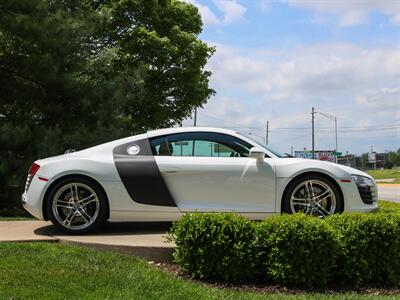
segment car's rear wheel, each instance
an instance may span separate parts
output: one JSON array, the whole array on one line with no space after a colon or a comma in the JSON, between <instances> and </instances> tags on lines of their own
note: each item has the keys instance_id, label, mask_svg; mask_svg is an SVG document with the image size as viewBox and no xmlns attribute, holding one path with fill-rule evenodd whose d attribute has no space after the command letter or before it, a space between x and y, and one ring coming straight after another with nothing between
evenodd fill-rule
<instances>
[{"instance_id":1,"label":"car's rear wheel","mask_svg":"<svg viewBox=\"0 0 400 300\"><path fill-rule=\"evenodd\" d=\"M93 230L105 221L107 208L105 196L101 189L89 179L78 178L70 178L63 180L54 186L49 195L47 203L47 210L49 218L54 225L66 232L76 234L85 233Z\"/></svg>"},{"instance_id":2,"label":"car's rear wheel","mask_svg":"<svg viewBox=\"0 0 400 300\"><path fill-rule=\"evenodd\" d=\"M290 183L284 195L282 206L282 212L291 213L304 212L302 213L320 217L325 217L335 213L343 211L343 199L336 185L330 180L323 176L316 174L302 176Z\"/></svg>"}]
</instances>

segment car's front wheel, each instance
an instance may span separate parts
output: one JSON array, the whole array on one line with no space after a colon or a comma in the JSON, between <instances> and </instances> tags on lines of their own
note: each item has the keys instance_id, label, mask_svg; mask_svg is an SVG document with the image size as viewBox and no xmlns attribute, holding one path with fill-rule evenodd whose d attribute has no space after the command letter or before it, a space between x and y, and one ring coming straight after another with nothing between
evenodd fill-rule
<instances>
[{"instance_id":1,"label":"car's front wheel","mask_svg":"<svg viewBox=\"0 0 400 300\"><path fill-rule=\"evenodd\" d=\"M105 221L107 206L105 196L101 189L91 181L86 178L69 178L57 183L51 191L48 198L47 205L47 210L49 218L55 226L69 233L76 234L89 232L97 227Z\"/></svg>"},{"instance_id":2,"label":"car's front wheel","mask_svg":"<svg viewBox=\"0 0 400 300\"><path fill-rule=\"evenodd\" d=\"M322 217L325 217L335 213L343 211L343 200L339 191L335 184L324 176L315 174L311 175L307 175L298 178L290 183L284 195L282 206L282 212L293 213L302 212L306 214Z\"/></svg>"}]
</instances>

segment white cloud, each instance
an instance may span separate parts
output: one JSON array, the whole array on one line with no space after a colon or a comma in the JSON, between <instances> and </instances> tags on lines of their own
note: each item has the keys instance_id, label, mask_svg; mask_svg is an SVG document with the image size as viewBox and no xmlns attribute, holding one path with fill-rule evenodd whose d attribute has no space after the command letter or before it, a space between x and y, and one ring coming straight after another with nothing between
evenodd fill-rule
<instances>
[{"instance_id":1,"label":"white cloud","mask_svg":"<svg viewBox=\"0 0 400 300\"><path fill-rule=\"evenodd\" d=\"M265 12L269 12L271 9L271 1L269 0L259 0L258 2L258 6L261 11L265 13Z\"/></svg>"},{"instance_id":2,"label":"white cloud","mask_svg":"<svg viewBox=\"0 0 400 300\"><path fill-rule=\"evenodd\" d=\"M268 93L269 97L273 96L276 91L279 95L286 94L296 98L302 95L309 96L317 96L328 91L334 94L352 90L356 87L381 87L385 84L395 84L400 78L400 49L382 49L378 48L366 49L350 44L331 43L306 46L284 51L247 51L243 53L238 49L231 48L216 44L217 51L208 64L213 73L213 80L216 85L222 88L236 87L238 83L249 92L260 93Z\"/></svg>"},{"instance_id":3,"label":"white cloud","mask_svg":"<svg viewBox=\"0 0 400 300\"><path fill-rule=\"evenodd\" d=\"M358 0L328 1L292 0L287 0L290 6L303 8L314 11L316 14L331 15L337 15L339 25L344 26L350 26L362 24L367 22L369 15L373 12L378 12L387 15L392 23L400 24L400 1L394 0Z\"/></svg>"},{"instance_id":4,"label":"white cloud","mask_svg":"<svg viewBox=\"0 0 400 300\"><path fill-rule=\"evenodd\" d=\"M214 3L216 6L224 15L222 22L222 23L227 24L229 24L233 22L238 20L242 20L245 13L247 9L242 5L238 3L234 0L214 0Z\"/></svg>"},{"instance_id":5,"label":"white cloud","mask_svg":"<svg viewBox=\"0 0 400 300\"><path fill-rule=\"evenodd\" d=\"M206 26L209 25L227 25L244 20L244 15L248 9L246 7L240 4L235 0L213 0L214 5L219 11L223 16L219 18L210 7L199 3L195 0L183 0L197 6L201 15L203 22Z\"/></svg>"},{"instance_id":6,"label":"white cloud","mask_svg":"<svg viewBox=\"0 0 400 300\"><path fill-rule=\"evenodd\" d=\"M315 106L317 110L337 116L339 120L339 126L367 126L386 123L400 118L400 48L365 48L353 44L335 43L303 46L288 50L260 49L242 49L216 44L216 52L209 62L207 68L213 72L210 84L218 93L199 113L199 123L203 125L215 125L235 128L240 126L242 131L251 131L259 135L263 134L266 120L270 120L271 130L271 138L275 146L287 152L291 144L296 148L309 147L310 107ZM351 151L362 152L366 144L370 144L377 135L385 136L392 134L391 142L396 140L396 132L391 131L373 132L340 132L340 141ZM317 128L328 128L324 130L318 130L318 147L333 148L334 142L330 129L334 127L331 121L319 116L317 120ZM299 127L304 129L298 130L273 130L278 127ZM219 121L206 116L215 116L225 121ZM388 143L382 143L382 147L387 147Z\"/></svg>"}]
</instances>

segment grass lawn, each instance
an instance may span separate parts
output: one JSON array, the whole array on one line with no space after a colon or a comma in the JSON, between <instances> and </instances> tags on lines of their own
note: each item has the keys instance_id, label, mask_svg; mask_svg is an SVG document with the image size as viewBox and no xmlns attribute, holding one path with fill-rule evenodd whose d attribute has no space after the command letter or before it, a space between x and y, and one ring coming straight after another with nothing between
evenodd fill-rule
<instances>
[{"instance_id":1,"label":"grass lawn","mask_svg":"<svg viewBox=\"0 0 400 300\"><path fill-rule=\"evenodd\" d=\"M0 215L0 221L32 221L36 220L35 218L23 217L1 217Z\"/></svg>"},{"instance_id":2,"label":"grass lawn","mask_svg":"<svg viewBox=\"0 0 400 300\"><path fill-rule=\"evenodd\" d=\"M399 179L400 181L400 169L386 169L382 170L371 170L367 171L367 173L376 179Z\"/></svg>"},{"instance_id":3,"label":"grass lawn","mask_svg":"<svg viewBox=\"0 0 400 300\"><path fill-rule=\"evenodd\" d=\"M204 285L179 278L158 269L137 258L116 253L63 244L47 243L0 243L0 299L75 299L215 299L340 299L351 299L378 298L371 295L365 296L353 293L341 294L335 296L322 294L287 295L283 294L260 294L208 287ZM379 296L379 299L395 299L389 296L385 297Z\"/></svg>"}]
</instances>

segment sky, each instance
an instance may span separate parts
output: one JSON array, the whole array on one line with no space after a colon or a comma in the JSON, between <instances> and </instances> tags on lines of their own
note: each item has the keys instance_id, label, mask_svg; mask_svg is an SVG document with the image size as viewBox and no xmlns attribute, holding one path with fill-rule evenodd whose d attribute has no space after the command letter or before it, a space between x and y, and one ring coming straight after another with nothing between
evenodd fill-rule
<instances>
[{"instance_id":1,"label":"sky","mask_svg":"<svg viewBox=\"0 0 400 300\"><path fill-rule=\"evenodd\" d=\"M203 28L200 38L216 49L205 68L211 71L210 86L217 92L198 112L198 125L230 128L260 138L265 137L267 120L269 124L269 145L282 152L311 149L311 109L315 106L315 150L329 150L335 148L334 122L322 114L336 116L338 125L338 151L360 154L371 151L383 152L400 148L400 0L324 0L286 0L280 1L258 0L184 0L197 6L202 16ZM193 125L193 120L189 119L182 124Z\"/></svg>"}]
</instances>

